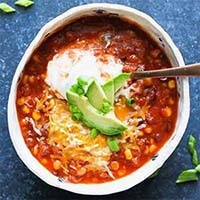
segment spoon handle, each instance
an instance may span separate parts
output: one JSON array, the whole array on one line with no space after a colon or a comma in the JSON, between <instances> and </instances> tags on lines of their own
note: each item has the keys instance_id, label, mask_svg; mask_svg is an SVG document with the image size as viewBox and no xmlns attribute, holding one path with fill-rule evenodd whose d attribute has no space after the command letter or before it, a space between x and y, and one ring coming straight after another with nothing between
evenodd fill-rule
<instances>
[{"instance_id":1,"label":"spoon handle","mask_svg":"<svg viewBox=\"0 0 200 200\"><path fill-rule=\"evenodd\" d=\"M152 77L168 77L185 76L200 76L200 63L196 63L194 64L190 64L183 67L178 67L163 69L156 70L144 71L138 71L132 72L132 78L137 79L137 78Z\"/></svg>"}]
</instances>

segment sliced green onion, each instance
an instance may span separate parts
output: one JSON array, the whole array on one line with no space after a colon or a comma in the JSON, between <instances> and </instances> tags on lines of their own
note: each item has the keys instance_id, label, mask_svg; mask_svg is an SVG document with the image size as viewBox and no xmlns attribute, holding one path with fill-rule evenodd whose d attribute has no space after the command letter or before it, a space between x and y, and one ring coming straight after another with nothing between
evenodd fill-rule
<instances>
[{"instance_id":1,"label":"sliced green onion","mask_svg":"<svg viewBox=\"0 0 200 200\"><path fill-rule=\"evenodd\" d=\"M72 116L72 120L77 121L77 120L81 120L83 116L81 112L75 112L77 113L73 113Z\"/></svg>"},{"instance_id":2,"label":"sliced green onion","mask_svg":"<svg viewBox=\"0 0 200 200\"><path fill-rule=\"evenodd\" d=\"M28 7L34 4L34 2L30 0L17 0L15 3L15 5L27 8Z\"/></svg>"},{"instance_id":3,"label":"sliced green onion","mask_svg":"<svg viewBox=\"0 0 200 200\"><path fill-rule=\"evenodd\" d=\"M117 139L113 138L109 138L107 141L109 147L111 151L116 152L118 152L120 150Z\"/></svg>"},{"instance_id":4,"label":"sliced green onion","mask_svg":"<svg viewBox=\"0 0 200 200\"><path fill-rule=\"evenodd\" d=\"M88 85L88 79L85 77L82 76L78 77L77 81L80 86L84 86Z\"/></svg>"},{"instance_id":5,"label":"sliced green onion","mask_svg":"<svg viewBox=\"0 0 200 200\"><path fill-rule=\"evenodd\" d=\"M81 111L79 109L78 106L74 105L71 105L70 104L69 109L72 113L79 112Z\"/></svg>"},{"instance_id":6,"label":"sliced green onion","mask_svg":"<svg viewBox=\"0 0 200 200\"><path fill-rule=\"evenodd\" d=\"M178 177L176 181L176 183L181 183L193 181L197 181L198 179L197 171L194 169L190 169L186 170L181 172L181 173Z\"/></svg>"},{"instance_id":7,"label":"sliced green onion","mask_svg":"<svg viewBox=\"0 0 200 200\"><path fill-rule=\"evenodd\" d=\"M77 94L82 95L85 93L84 89L82 88L78 88L77 90Z\"/></svg>"},{"instance_id":8,"label":"sliced green onion","mask_svg":"<svg viewBox=\"0 0 200 200\"><path fill-rule=\"evenodd\" d=\"M98 130L94 128L90 131L90 136L92 137L96 137L98 134Z\"/></svg>"},{"instance_id":9,"label":"sliced green onion","mask_svg":"<svg viewBox=\"0 0 200 200\"><path fill-rule=\"evenodd\" d=\"M200 173L200 164L198 164L195 168L196 171Z\"/></svg>"},{"instance_id":10,"label":"sliced green onion","mask_svg":"<svg viewBox=\"0 0 200 200\"><path fill-rule=\"evenodd\" d=\"M109 113L107 112L111 111L112 108L110 103L108 101L104 101L102 105L102 107L101 111L104 113Z\"/></svg>"},{"instance_id":11,"label":"sliced green onion","mask_svg":"<svg viewBox=\"0 0 200 200\"><path fill-rule=\"evenodd\" d=\"M194 137L191 135L190 134L188 141L188 149L192 157L192 163L196 166L197 166L199 162L198 157L197 151L196 148L196 141L195 137Z\"/></svg>"},{"instance_id":12,"label":"sliced green onion","mask_svg":"<svg viewBox=\"0 0 200 200\"><path fill-rule=\"evenodd\" d=\"M16 10L6 3L0 3L0 10L6 13L11 13L16 11Z\"/></svg>"},{"instance_id":13,"label":"sliced green onion","mask_svg":"<svg viewBox=\"0 0 200 200\"><path fill-rule=\"evenodd\" d=\"M75 84L71 86L70 90L75 93L77 93L77 90L79 86L76 84Z\"/></svg>"},{"instance_id":14,"label":"sliced green onion","mask_svg":"<svg viewBox=\"0 0 200 200\"><path fill-rule=\"evenodd\" d=\"M188 149L191 154L192 154L195 148L196 143L196 139L191 135L190 134L188 141Z\"/></svg>"},{"instance_id":15,"label":"sliced green onion","mask_svg":"<svg viewBox=\"0 0 200 200\"><path fill-rule=\"evenodd\" d=\"M133 98L126 98L125 102L127 106L130 106L131 107L135 102Z\"/></svg>"},{"instance_id":16,"label":"sliced green onion","mask_svg":"<svg viewBox=\"0 0 200 200\"><path fill-rule=\"evenodd\" d=\"M75 93L79 95L83 95L85 92L83 88L79 85L77 84L75 84L71 86L70 90Z\"/></svg>"}]
</instances>

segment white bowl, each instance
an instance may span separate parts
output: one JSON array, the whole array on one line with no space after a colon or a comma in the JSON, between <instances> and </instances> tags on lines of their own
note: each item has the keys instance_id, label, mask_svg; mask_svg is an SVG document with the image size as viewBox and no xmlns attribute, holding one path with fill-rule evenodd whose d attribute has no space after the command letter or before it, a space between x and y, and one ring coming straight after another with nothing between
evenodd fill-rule
<instances>
[{"instance_id":1,"label":"white bowl","mask_svg":"<svg viewBox=\"0 0 200 200\"><path fill-rule=\"evenodd\" d=\"M55 32L58 28L68 24L80 17L88 15L115 15L129 20L136 23L154 39L160 47L164 50L172 65L173 66L184 66L184 61L179 51L167 33L149 16L133 8L115 4L103 4L90 4L76 7L69 10L47 23L39 32L26 51L16 70L11 86L8 104L8 122L11 140L20 158L31 171L48 184L69 191L76 193L83 194L99 195L115 193L128 189L143 181L159 168L162 166L178 145L185 131L189 116L189 87L187 78L181 78L177 79L178 83L178 89L180 96L177 121L175 131L158 153L156 159L151 160L134 172L127 176L114 181L98 184L80 184L66 183L51 173L37 161L37 160L31 153L27 147L22 136L17 116L16 105L15 106L16 98L17 82L24 67L33 52L42 42L46 37Z\"/></svg>"}]
</instances>

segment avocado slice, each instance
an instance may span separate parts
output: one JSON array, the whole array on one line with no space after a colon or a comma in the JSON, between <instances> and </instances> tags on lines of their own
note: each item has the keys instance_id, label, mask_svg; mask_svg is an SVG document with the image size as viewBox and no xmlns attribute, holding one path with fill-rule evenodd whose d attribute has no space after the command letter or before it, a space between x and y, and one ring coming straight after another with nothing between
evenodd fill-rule
<instances>
[{"instance_id":1,"label":"avocado slice","mask_svg":"<svg viewBox=\"0 0 200 200\"><path fill-rule=\"evenodd\" d=\"M93 80L89 86L88 85L88 89L86 95L87 96L89 101L92 106L98 110L101 110L104 102L108 101L108 100L101 86L102 85L100 85L95 81L97 80Z\"/></svg>"},{"instance_id":2,"label":"avocado slice","mask_svg":"<svg viewBox=\"0 0 200 200\"><path fill-rule=\"evenodd\" d=\"M122 87L125 82L125 80L126 82L128 78L129 79L131 75L131 73L122 73L120 74L112 79L114 79L114 92L116 92Z\"/></svg>"},{"instance_id":3,"label":"avocado slice","mask_svg":"<svg viewBox=\"0 0 200 200\"><path fill-rule=\"evenodd\" d=\"M122 87L126 80L130 78L131 74L132 73L122 73L118 75L109 80L105 83L104 84L102 87L110 103L113 104L114 100L114 93L116 92Z\"/></svg>"},{"instance_id":4,"label":"avocado slice","mask_svg":"<svg viewBox=\"0 0 200 200\"><path fill-rule=\"evenodd\" d=\"M102 87L105 94L108 100L111 104L112 106L114 102L114 81L115 80L111 79L105 83Z\"/></svg>"},{"instance_id":5,"label":"avocado slice","mask_svg":"<svg viewBox=\"0 0 200 200\"><path fill-rule=\"evenodd\" d=\"M81 120L88 126L92 128L96 128L98 130L103 134L108 135L110 136L119 134L128 128L120 121L120 120L116 118L113 112L108 112L110 113L104 114L100 113L99 111L92 106L88 100L88 98L84 96L80 96L75 93L71 92L73 91L68 91L66 95L68 100L69 104L74 105L76 105L82 113L83 115Z\"/></svg>"}]
</instances>

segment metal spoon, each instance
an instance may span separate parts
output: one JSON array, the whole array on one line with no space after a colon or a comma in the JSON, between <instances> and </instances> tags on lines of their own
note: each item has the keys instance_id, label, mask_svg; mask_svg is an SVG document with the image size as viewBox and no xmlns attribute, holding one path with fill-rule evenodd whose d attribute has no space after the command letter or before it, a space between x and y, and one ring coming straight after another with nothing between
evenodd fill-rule
<instances>
[{"instance_id":1,"label":"metal spoon","mask_svg":"<svg viewBox=\"0 0 200 200\"><path fill-rule=\"evenodd\" d=\"M138 71L132 72L131 77L134 79L149 77L169 77L184 76L188 77L189 76L200 76L200 63L197 63L193 64L186 65L183 67L179 67L163 69L156 70L144 71Z\"/></svg>"}]
</instances>

